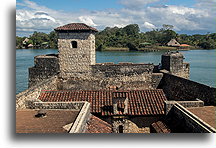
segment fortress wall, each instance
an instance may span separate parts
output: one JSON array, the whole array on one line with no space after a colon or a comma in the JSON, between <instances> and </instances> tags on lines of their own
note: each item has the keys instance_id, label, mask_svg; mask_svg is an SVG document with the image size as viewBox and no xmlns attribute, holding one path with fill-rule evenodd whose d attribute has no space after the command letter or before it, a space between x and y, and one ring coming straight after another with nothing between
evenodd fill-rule
<instances>
[{"instance_id":1,"label":"fortress wall","mask_svg":"<svg viewBox=\"0 0 216 148\"><path fill-rule=\"evenodd\" d=\"M58 89L62 89L83 90L93 90L104 89L108 89L113 86L115 86L119 89L121 90L146 89L151 89L153 88L152 83L152 73L154 66L153 64L142 64L122 63L118 64L108 63L103 63L105 64L101 64L91 65L91 74L89 75L83 75L79 77L73 77L66 79L60 79L58 83ZM156 77L154 77L154 81L155 85L153 86L156 86L160 79Z\"/></svg>"},{"instance_id":2,"label":"fortress wall","mask_svg":"<svg viewBox=\"0 0 216 148\"><path fill-rule=\"evenodd\" d=\"M163 77L163 73L153 73L152 76L152 87L155 89L157 89Z\"/></svg>"},{"instance_id":3,"label":"fortress wall","mask_svg":"<svg viewBox=\"0 0 216 148\"><path fill-rule=\"evenodd\" d=\"M34 61L34 67L29 68L29 88L44 80L45 80L53 76L58 74L59 70L59 64L58 55L54 54L48 54L50 55L45 55L35 56Z\"/></svg>"},{"instance_id":4,"label":"fortress wall","mask_svg":"<svg viewBox=\"0 0 216 148\"><path fill-rule=\"evenodd\" d=\"M39 95L41 90L56 90L57 88L57 77L52 77L39 83L20 93L16 95L16 110L18 109L22 109L26 108L26 101L28 100L37 99L37 98Z\"/></svg>"},{"instance_id":5,"label":"fortress wall","mask_svg":"<svg viewBox=\"0 0 216 148\"><path fill-rule=\"evenodd\" d=\"M92 69L92 73L94 76L103 77L110 77L123 76L127 76L143 74L151 74L153 71L154 65L152 64L142 64L124 63L115 64L113 63L99 63L95 65L91 65Z\"/></svg>"},{"instance_id":6,"label":"fortress wall","mask_svg":"<svg viewBox=\"0 0 216 148\"><path fill-rule=\"evenodd\" d=\"M215 105L216 89L216 88L215 88L202 84L186 79L176 76L166 73L164 73L164 75L160 84L159 88L162 88L168 99L168 100L185 101L194 101L197 99L201 100L203 101L205 105Z\"/></svg>"},{"instance_id":7,"label":"fortress wall","mask_svg":"<svg viewBox=\"0 0 216 148\"><path fill-rule=\"evenodd\" d=\"M190 75L190 64L188 63L183 63L183 71L181 75L181 77L188 79L189 79Z\"/></svg>"},{"instance_id":8,"label":"fortress wall","mask_svg":"<svg viewBox=\"0 0 216 148\"><path fill-rule=\"evenodd\" d=\"M165 114L168 114L170 110L173 106L174 105L178 103L179 104L186 108L195 107L203 107L204 106L204 102L200 100L195 100L197 101L164 101L164 108Z\"/></svg>"},{"instance_id":9,"label":"fortress wall","mask_svg":"<svg viewBox=\"0 0 216 148\"><path fill-rule=\"evenodd\" d=\"M62 90L66 89L77 90L91 90L108 89L114 86L118 88L120 90L127 90L146 89L152 89L151 80L151 75L144 75L123 76L111 77L103 77L105 78L97 77L93 77L89 76L83 77L76 77L65 79L59 79L58 84L58 89Z\"/></svg>"},{"instance_id":10,"label":"fortress wall","mask_svg":"<svg viewBox=\"0 0 216 148\"><path fill-rule=\"evenodd\" d=\"M166 118L166 122L171 129L171 131L177 133L181 132L188 133L214 133L216 132L215 129L210 126L198 117L189 111L181 105L177 103L171 108L171 109L168 114Z\"/></svg>"}]
</instances>

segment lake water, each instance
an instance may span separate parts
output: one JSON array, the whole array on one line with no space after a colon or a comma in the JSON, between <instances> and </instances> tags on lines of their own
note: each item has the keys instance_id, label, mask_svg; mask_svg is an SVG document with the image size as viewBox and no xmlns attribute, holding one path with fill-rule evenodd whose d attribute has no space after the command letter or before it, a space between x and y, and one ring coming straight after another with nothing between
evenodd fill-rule
<instances>
[{"instance_id":1,"label":"lake water","mask_svg":"<svg viewBox=\"0 0 216 148\"><path fill-rule=\"evenodd\" d=\"M180 51L184 54L185 58L185 62L189 62L190 64L190 79L194 81L215 87L216 87L216 49L212 50L200 50ZM34 56L39 55L54 53L58 53L57 49L45 49L47 50L39 49L19 49L17 50L16 51L16 93L22 92L23 91L28 88L28 68L33 66L34 64ZM129 52L109 51L106 51L102 52L96 52L96 63L112 62L116 63L121 62L145 63L150 63L159 64L161 59L161 55L165 52L164 51L156 52Z\"/></svg>"}]
</instances>

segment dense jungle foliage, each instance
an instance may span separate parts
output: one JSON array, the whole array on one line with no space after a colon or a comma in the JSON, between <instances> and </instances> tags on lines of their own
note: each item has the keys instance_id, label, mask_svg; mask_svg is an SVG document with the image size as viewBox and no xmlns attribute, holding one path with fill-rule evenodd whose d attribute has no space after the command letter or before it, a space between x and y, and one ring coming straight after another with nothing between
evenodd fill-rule
<instances>
[{"instance_id":1,"label":"dense jungle foliage","mask_svg":"<svg viewBox=\"0 0 216 148\"><path fill-rule=\"evenodd\" d=\"M146 32L140 32L140 27L136 24L131 24L121 28L116 27L112 28L108 27L101 31L96 34L96 50L102 50L106 48L128 48L131 50L138 50L139 48L152 47L161 46L165 46L171 39L175 39L181 44L187 44L196 48L211 49L216 49L216 33L209 33L204 35L198 34L191 35L183 34L179 34L174 31L172 25L168 25L164 24L161 29L158 29ZM57 34L53 31L48 34L40 32L35 32L28 37L20 37L16 36L16 48L25 48L44 49L48 48L57 49ZM28 38L28 42L22 42L27 38Z\"/></svg>"}]
</instances>

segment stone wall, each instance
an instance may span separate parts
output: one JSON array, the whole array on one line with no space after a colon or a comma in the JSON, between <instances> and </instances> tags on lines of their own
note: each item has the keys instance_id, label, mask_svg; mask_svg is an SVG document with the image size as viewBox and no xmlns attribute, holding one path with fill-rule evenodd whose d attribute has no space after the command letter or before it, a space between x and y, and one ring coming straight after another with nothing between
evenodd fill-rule
<instances>
[{"instance_id":1,"label":"stone wall","mask_svg":"<svg viewBox=\"0 0 216 148\"><path fill-rule=\"evenodd\" d=\"M173 106L174 105L177 103L183 106L184 107L188 108L191 107L203 107L204 106L204 102L200 100L195 100L197 101L166 101L164 102L165 106L164 104L165 109L164 110L167 115L168 113Z\"/></svg>"},{"instance_id":2,"label":"stone wall","mask_svg":"<svg viewBox=\"0 0 216 148\"><path fill-rule=\"evenodd\" d=\"M164 92L168 100L185 101L194 101L197 99L201 100L203 101L205 105L215 105L216 89L216 88L215 88L202 84L186 79L176 76L166 73L164 73L162 80L160 84L159 88L163 89Z\"/></svg>"},{"instance_id":3,"label":"stone wall","mask_svg":"<svg viewBox=\"0 0 216 148\"><path fill-rule=\"evenodd\" d=\"M183 69L181 75L183 78L189 79L190 77L190 64L188 63L183 63Z\"/></svg>"},{"instance_id":4,"label":"stone wall","mask_svg":"<svg viewBox=\"0 0 216 148\"><path fill-rule=\"evenodd\" d=\"M113 118L111 117L105 117L99 116L99 118L105 121L110 124L112 124L113 128L113 132L118 133L118 129L119 125L122 125L123 127L123 132L126 133L136 133L138 132L143 133L148 133L148 130L151 124L164 118L164 115L160 115L158 116L119 116L119 117L117 116Z\"/></svg>"},{"instance_id":5,"label":"stone wall","mask_svg":"<svg viewBox=\"0 0 216 148\"><path fill-rule=\"evenodd\" d=\"M74 74L81 73L88 73L90 70L90 66L91 64L95 64L95 38L94 33L89 32L80 32L78 33L58 33L59 38L58 41L59 57L60 73L60 77L65 78L74 76ZM77 47L73 47L72 42L76 42L77 43Z\"/></svg>"},{"instance_id":6,"label":"stone wall","mask_svg":"<svg viewBox=\"0 0 216 148\"><path fill-rule=\"evenodd\" d=\"M43 81L37 84L22 92L16 95L16 110L18 109L22 109L26 108L26 101L29 100L33 100L39 97L40 91L43 90L56 90L57 88L57 77L52 77L46 80L43 80Z\"/></svg>"},{"instance_id":7,"label":"stone wall","mask_svg":"<svg viewBox=\"0 0 216 148\"><path fill-rule=\"evenodd\" d=\"M188 79L189 79L190 71L189 73L190 67L189 63L183 63L184 57L181 53L177 51L178 52L168 52L162 55L161 60L161 70L165 70L169 71L169 73L174 75Z\"/></svg>"},{"instance_id":8,"label":"stone wall","mask_svg":"<svg viewBox=\"0 0 216 148\"><path fill-rule=\"evenodd\" d=\"M157 87L162 77L162 74L156 73L152 74L154 66L153 64L143 64L121 63L117 64L109 63L105 63L101 64L91 65L91 73L88 75L83 74L79 76L62 79L59 79L58 85L58 89L86 90L108 89L113 86L115 86L120 90L148 89L152 89Z\"/></svg>"},{"instance_id":9,"label":"stone wall","mask_svg":"<svg viewBox=\"0 0 216 148\"><path fill-rule=\"evenodd\" d=\"M29 68L29 87L31 87L42 81L47 79L53 76L58 74L59 72L59 64L58 55L56 54L50 54L46 55L40 55L35 57L34 60L34 67Z\"/></svg>"},{"instance_id":10,"label":"stone wall","mask_svg":"<svg viewBox=\"0 0 216 148\"><path fill-rule=\"evenodd\" d=\"M171 108L171 109L166 118L166 122L169 127L170 129L171 127L171 131L175 133L183 132L186 133L214 133L216 132L215 129L210 126L202 120L190 112L185 108L181 105L177 103Z\"/></svg>"},{"instance_id":11,"label":"stone wall","mask_svg":"<svg viewBox=\"0 0 216 148\"><path fill-rule=\"evenodd\" d=\"M90 109L90 103L86 102L85 102L82 107L77 117L70 130L69 133L84 133L86 129L87 125L87 123L89 120L91 116Z\"/></svg>"},{"instance_id":12,"label":"stone wall","mask_svg":"<svg viewBox=\"0 0 216 148\"><path fill-rule=\"evenodd\" d=\"M163 77L163 73L152 73L152 83L151 81L152 88L157 89Z\"/></svg>"},{"instance_id":13,"label":"stone wall","mask_svg":"<svg viewBox=\"0 0 216 148\"><path fill-rule=\"evenodd\" d=\"M31 109L65 109L76 110L80 110L83 106L85 102L86 101L82 101L68 102L38 102L40 101L36 99L34 100L30 100L26 101L26 108Z\"/></svg>"},{"instance_id":14,"label":"stone wall","mask_svg":"<svg viewBox=\"0 0 216 148\"><path fill-rule=\"evenodd\" d=\"M91 65L92 69L92 72L93 76L100 77L108 77L125 76L129 76L145 74L152 74L154 66L153 64L142 64L124 63L115 64L113 63L98 63L94 65Z\"/></svg>"},{"instance_id":15,"label":"stone wall","mask_svg":"<svg viewBox=\"0 0 216 148\"><path fill-rule=\"evenodd\" d=\"M128 118L131 119L129 120L136 124L139 128L146 127L150 127L151 124L162 119L164 116L165 115L161 115L157 116L137 116Z\"/></svg>"}]
</instances>

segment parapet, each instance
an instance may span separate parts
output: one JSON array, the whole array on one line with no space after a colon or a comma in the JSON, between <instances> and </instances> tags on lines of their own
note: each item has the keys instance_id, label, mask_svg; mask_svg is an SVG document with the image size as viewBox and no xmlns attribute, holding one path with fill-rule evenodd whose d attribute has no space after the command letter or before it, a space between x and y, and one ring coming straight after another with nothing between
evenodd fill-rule
<instances>
[{"instance_id":1,"label":"parapet","mask_svg":"<svg viewBox=\"0 0 216 148\"><path fill-rule=\"evenodd\" d=\"M43 55L35 56L34 59L34 66L29 68L29 87L31 87L42 81L51 77L58 74L59 72L59 63L58 54L46 54L48 55Z\"/></svg>"},{"instance_id":2,"label":"parapet","mask_svg":"<svg viewBox=\"0 0 216 148\"><path fill-rule=\"evenodd\" d=\"M54 68L59 67L58 64L59 66L58 54L48 54L46 55L39 55L34 57L34 67L44 67L49 68L56 67Z\"/></svg>"},{"instance_id":3,"label":"parapet","mask_svg":"<svg viewBox=\"0 0 216 148\"><path fill-rule=\"evenodd\" d=\"M102 75L106 77L109 77L122 76L120 75L125 76L138 75L145 74L149 74L153 73L154 66L153 64L149 64L139 63L138 64L134 63L124 63L122 62L117 64L111 63L98 63L94 65L91 65L92 70L92 74L95 75Z\"/></svg>"},{"instance_id":4,"label":"parapet","mask_svg":"<svg viewBox=\"0 0 216 148\"><path fill-rule=\"evenodd\" d=\"M183 58L184 57L183 54L178 51L169 51L165 53L161 56L170 56L174 57Z\"/></svg>"}]
</instances>

